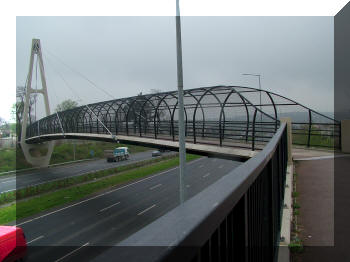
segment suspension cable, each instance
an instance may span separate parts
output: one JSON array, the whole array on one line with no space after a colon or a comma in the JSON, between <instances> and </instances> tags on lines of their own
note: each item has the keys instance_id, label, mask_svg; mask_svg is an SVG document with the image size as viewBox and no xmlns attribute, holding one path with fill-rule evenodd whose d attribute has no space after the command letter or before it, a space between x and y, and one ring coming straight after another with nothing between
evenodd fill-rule
<instances>
[{"instance_id":1,"label":"suspension cable","mask_svg":"<svg viewBox=\"0 0 350 262\"><path fill-rule=\"evenodd\" d=\"M81 101L83 101L80 97L74 90L62 75L57 71L54 68L51 64L49 60L47 60L52 67L54 71L58 74L65 84L74 95ZM107 131L112 137L114 140L115 136L112 133L104 124L98 117L90 108L88 105L85 105L92 114L96 117L97 121L101 123L101 124ZM61 121L57 112L56 113L56 114L59 120L61 127L63 135L64 133L64 132ZM46 59L49 57L45 56Z\"/></svg>"},{"instance_id":2,"label":"suspension cable","mask_svg":"<svg viewBox=\"0 0 350 262\"><path fill-rule=\"evenodd\" d=\"M65 136L64 130L62 124L61 120L58 114L58 112L56 112L57 117L59 121L63 136Z\"/></svg>"},{"instance_id":3,"label":"suspension cable","mask_svg":"<svg viewBox=\"0 0 350 262\"><path fill-rule=\"evenodd\" d=\"M55 73L61 78L66 86L78 99L78 100L83 101L81 98L70 85L59 71L55 69L55 68L52 64L49 58L50 57L48 57L43 53L45 57L46 61L48 61L48 63L52 68Z\"/></svg>"},{"instance_id":4,"label":"suspension cable","mask_svg":"<svg viewBox=\"0 0 350 262\"><path fill-rule=\"evenodd\" d=\"M93 86L114 99L117 99L114 96L102 88L100 87L95 83L83 74L77 70L66 64L62 59L55 55L50 51L46 48L47 53L54 57L62 64L68 68L72 71L79 75L84 79L90 83Z\"/></svg>"},{"instance_id":5,"label":"suspension cable","mask_svg":"<svg viewBox=\"0 0 350 262\"><path fill-rule=\"evenodd\" d=\"M98 117L90 108L88 105L85 105L94 116L96 117L97 121L99 121L102 125L109 133L112 137L114 139L115 137L111 132L104 124Z\"/></svg>"}]
</instances>

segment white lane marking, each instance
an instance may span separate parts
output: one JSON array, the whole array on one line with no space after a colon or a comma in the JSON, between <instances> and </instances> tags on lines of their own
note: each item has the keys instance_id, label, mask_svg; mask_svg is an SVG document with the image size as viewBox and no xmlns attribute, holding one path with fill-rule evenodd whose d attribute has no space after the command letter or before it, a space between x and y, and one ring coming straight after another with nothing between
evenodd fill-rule
<instances>
[{"instance_id":1,"label":"white lane marking","mask_svg":"<svg viewBox=\"0 0 350 262\"><path fill-rule=\"evenodd\" d=\"M208 173L204 175L203 178L207 177L211 174L209 173Z\"/></svg>"},{"instance_id":2,"label":"white lane marking","mask_svg":"<svg viewBox=\"0 0 350 262\"><path fill-rule=\"evenodd\" d=\"M12 189L0 192L0 194L3 193L10 192L16 190L16 188Z\"/></svg>"},{"instance_id":3,"label":"white lane marking","mask_svg":"<svg viewBox=\"0 0 350 262\"><path fill-rule=\"evenodd\" d=\"M89 245L89 242L86 243L82 246L74 250L62 257L57 260L54 261L56 262L61 261L72 254L76 252L85 246Z\"/></svg>"},{"instance_id":4,"label":"white lane marking","mask_svg":"<svg viewBox=\"0 0 350 262\"><path fill-rule=\"evenodd\" d=\"M156 188L161 186L163 184L158 184L154 186L148 189L152 190Z\"/></svg>"},{"instance_id":5,"label":"white lane marking","mask_svg":"<svg viewBox=\"0 0 350 262\"><path fill-rule=\"evenodd\" d=\"M189 186L191 185L186 185L187 188L191 187Z\"/></svg>"},{"instance_id":6,"label":"white lane marking","mask_svg":"<svg viewBox=\"0 0 350 262\"><path fill-rule=\"evenodd\" d=\"M219 169L223 168L223 165L221 165L218 167Z\"/></svg>"},{"instance_id":7,"label":"white lane marking","mask_svg":"<svg viewBox=\"0 0 350 262\"><path fill-rule=\"evenodd\" d=\"M100 210L99 212L102 212L110 208L112 208L112 207L117 205L121 203L119 202L116 203L111 205L107 207Z\"/></svg>"},{"instance_id":8,"label":"white lane marking","mask_svg":"<svg viewBox=\"0 0 350 262\"><path fill-rule=\"evenodd\" d=\"M11 177L1 179L1 181L15 180L16 180L16 177L13 176Z\"/></svg>"},{"instance_id":9,"label":"white lane marking","mask_svg":"<svg viewBox=\"0 0 350 262\"><path fill-rule=\"evenodd\" d=\"M199 168L203 168L204 166L205 165L200 165Z\"/></svg>"},{"instance_id":10,"label":"white lane marking","mask_svg":"<svg viewBox=\"0 0 350 262\"><path fill-rule=\"evenodd\" d=\"M29 244L33 242L43 238L45 236L42 235L32 240L27 242L27 244Z\"/></svg>"},{"instance_id":11,"label":"white lane marking","mask_svg":"<svg viewBox=\"0 0 350 262\"><path fill-rule=\"evenodd\" d=\"M178 169L178 165L177 167L170 169L167 170L151 176L145 178L140 180L126 185L115 189L110 191L105 192L101 194L84 200L71 205L65 207L48 213L38 217L28 220L16 225L16 226L20 226L22 225L36 220L50 215L67 209L78 205L89 201L103 196L114 192L128 187L145 181L159 176L172 171ZM187 164L192 164L197 162L203 159L204 158L201 158L194 160Z\"/></svg>"},{"instance_id":12,"label":"white lane marking","mask_svg":"<svg viewBox=\"0 0 350 262\"><path fill-rule=\"evenodd\" d=\"M2 183L6 183L15 182L17 180L7 180L9 181L0 182Z\"/></svg>"},{"instance_id":13,"label":"white lane marking","mask_svg":"<svg viewBox=\"0 0 350 262\"><path fill-rule=\"evenodd\" d=\"M293 160L301 161L308 160L316 160L329 159L334 158L349 157L350 155L342 154L341 155L337 155L323 156L317 157L301 158L293 158Z\"/></svg>"},{"instance_id":14,"label":"white lane marking","mask_svg":"<svg viewBox=\"0 0 350 262\"><path fill-rule=\"evenodd\" d=\"M144 210L137 214L137 215L141 215L151 209L155 207L156 205L155 204L150 207Z\"/></svg>"}]
</instances>

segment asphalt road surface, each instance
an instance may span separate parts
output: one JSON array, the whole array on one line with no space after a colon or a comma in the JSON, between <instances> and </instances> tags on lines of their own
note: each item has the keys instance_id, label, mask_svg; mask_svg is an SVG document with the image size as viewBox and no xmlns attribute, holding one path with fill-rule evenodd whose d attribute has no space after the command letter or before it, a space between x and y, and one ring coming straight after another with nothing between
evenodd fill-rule
<instances>
[{"instance_id":1,"label":"asphalt road surface","mask_svg":"<svg viewBox=\"0 0 350 262\"><path fill-rule=\"evenodd\" d=\"M145 152L131 154L128 160L117 162L108 162L104 159L86 161L73 163L65 165L58 166L28 171L24 173L20 173L16 175L11 175L0 177L0 192L12 191L18 189L32 185L40 184L54 180L61 179L68 177L76 176L95 171L129 164L135 162L153 158L150 151ZM163 153L163 155L173 153L172 151L168 153Z\"/></svg>"},{"instance_id":2,"label":"asphalt road surface","mask_svg":"<svg viewBox=\"0 0 350 262\"><path fill-rule=\"evenodd\" d=\"M61 208L47 212L21 222L17 220L17 225L24 229L29 247L29 261L89 261L138 230L168 212L179 204L179 190L178 167L169 170L105 192ZM227 160L203 157L187 164L186 172L187 176L186 183L186 199L192 197L239 165L241 163Z\"/></svg>"}]
</instances>

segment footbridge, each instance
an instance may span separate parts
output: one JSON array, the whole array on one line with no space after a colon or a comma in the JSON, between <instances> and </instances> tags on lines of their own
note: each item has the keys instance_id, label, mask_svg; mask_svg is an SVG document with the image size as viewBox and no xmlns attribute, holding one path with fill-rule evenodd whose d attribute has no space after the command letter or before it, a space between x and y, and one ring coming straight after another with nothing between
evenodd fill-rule
<instances>
[{"instance_id":1,"label":"footbridge","mask_svg":"<svg viewBox=\"0 0 350 262\"><path fill-rule=\"evenodd\" d=\"M289 99L269 91L246 87L232 86L215 86L184 90L185 123L186 145L188 151L205 155L232 158L248 159L260 151L276 132L280 124L280 119L288 116L294 118L293 125L293 132L297 142L306 145L312 145L321 135L333 140L333 144L339 143L339 123L329 117L316 112ZM27 127L26 134L26 143L37 144L52 140L63 139L87 139L119 142L144 145L175 150L178 148L178 105L177 92L175 91L112 100L80 106L73 109L55 113L39 120Z\"/></svg>"},{"instance_id":2,"label":"footbridge","mask_svg":"<svg viewBox=\"0 0 350 262\"><path fill-rule=\"evenodd\" d=\"M68 110L51 114L49 104L41 47L39 39L33 39L30 59L30 63L26 89L26 99L24 107L21 137L21 146L27 161L34 165L41 166L47 166L54 146L52 140L63 139L87 139L129 143L145 145L153 147L177 150L178 146L178 109L178 93L175 91L121 98L84 105ZM269 91L247 87L219 85L184 90L184 114L186 143L187 151L205 155L245 160L250 158L263 149L277 131L280 125L280 119L287 117L291 118L293 132L293 141L297 144L309 146L319 146L340 147L340 123L328 116L319 113L288 98ZM45 108L47 116L29 125L28 120L30 95L40 92L44 97ZM42 89L33 89L31 86L35 56L40 70ZM45 157L39 154L45 150L39 149L46 147L47 151Z\"/></svg>"}]
</instances>

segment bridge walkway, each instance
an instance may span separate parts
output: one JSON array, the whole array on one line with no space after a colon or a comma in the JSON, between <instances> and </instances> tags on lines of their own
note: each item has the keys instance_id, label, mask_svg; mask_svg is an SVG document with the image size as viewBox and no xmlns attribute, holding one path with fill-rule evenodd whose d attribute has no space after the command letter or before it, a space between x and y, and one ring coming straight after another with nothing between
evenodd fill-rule
<instances>
[{"instance_id":1,"label":"bridge walkway","mask_svg":"<svg viewBox=\"0 0 350 262\"><path fill-rule=\"evenodd\" d=\"M350 179L349 173L350 167L350 155L321 151L300 150L294 150L294 159L299 159L296 165L298 201L300 205L300 213L298 217L298 227L300 231L299 236L303 241L304 247L304 252L300 254L293 256L293 262L315 261L319 262L326 261L350 261L350 255L348 251L348 240L350 233L350 228L349 224L350 218L349 212L350 202L350 189L349 191Z\"/></svg>"},{"instance_id":2,"label":"bridge walkway","mask_svg":"<svg viewBox=\"0 0 350 262\"><path fill-rule=\"evenodd\" d=\"M252 150L252 142L250 141L245 142L231 139L221 139L222 143L221 147L219 138L196 137L196 143L194 143L193 136L186 136L186 148L189 153L194 153L211 156L233 159L240 159L244 161L252 157L262 150L266 142L258 141L254 142L254 150ZM134 134L128 134L121 133L114 136L110 134L80 133L55 133L53 134L47 134L39 136L36 136L26 139L27 142L34 143L46 140L50 140L66 138L79 139L86 139L110 141L118 141L122 143L127 143L140 144L152 147L161 147L176 150L178 149L177 135L174 142L172 136L160 134L156 138L150 134L141 136Z\"/></svg>"}]
</instances>

